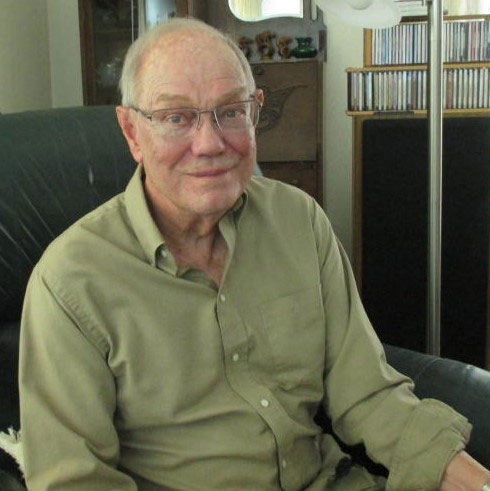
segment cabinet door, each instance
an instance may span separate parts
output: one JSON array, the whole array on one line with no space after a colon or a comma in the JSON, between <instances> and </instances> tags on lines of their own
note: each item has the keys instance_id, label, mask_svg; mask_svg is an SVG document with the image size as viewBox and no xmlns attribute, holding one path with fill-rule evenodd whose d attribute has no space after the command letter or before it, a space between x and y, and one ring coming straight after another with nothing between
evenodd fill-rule
<instances>
[{"instance_id":1,"label":"cabinet door","mask_svg":"<svg viewBox=\"0 0 490 491\"><path fill-rule=\"evenodd\" d=\"M254 64L252 68L257 85L264 91L265 102L257 129L257 157L259 162L317 161L318 117L319 113L318 104L319 89L318 85L318 69L319 65L317 60L296 62L292 61Z\"/></svg>"},{"instance_id":2,"label":"cabinet door","mask_svg":"<svg viewBox=\"0 0 490 491\"><path fill-rule=\"evenodd\" d=\"M355 191L362 205L359 236L362 245L361 262L361 288L364 304L376 330L383 341L424 352L426 317L428 198L427 119L375 119L365 121L362 128L362 161L356 162L362 175L360 188ZM490 118L470 117L444 118L443 133L442 272L441 341L441 355L484 367L488 334L490 206Z\"/></svg>"},{"instance_id":3,"label":"cabinet door","mask_svg":"<svg viewBox=\"0 0 490 491\"><path fill-rule=\"evenodd\" d=\"M84 100L85 105L117 104L120 100L118 85L123 61L127 50L133 41L137 38L139 31L139 21L144 18L144 8L145 2L141 0L79 0L79 14L81 45ZM187 16L189 12L189 5L193 5L193 0L174 0L177 16ZM171 7L167 5L167 13Z\"/></svg>"},{"instance_id":4,"label":"cabinet door","mask_svg":"<svg viewBox=\"0 0 490 491\"><path fill-rule=\"evenodd\" d=\"M120 101L118 86L123 60L128 47L137 36L138 32L138 2L129 0L79 0L79 8L82 62L82 71L84 84L84 103L90 105L116 104Z\"/></svg>"}]
</instances>

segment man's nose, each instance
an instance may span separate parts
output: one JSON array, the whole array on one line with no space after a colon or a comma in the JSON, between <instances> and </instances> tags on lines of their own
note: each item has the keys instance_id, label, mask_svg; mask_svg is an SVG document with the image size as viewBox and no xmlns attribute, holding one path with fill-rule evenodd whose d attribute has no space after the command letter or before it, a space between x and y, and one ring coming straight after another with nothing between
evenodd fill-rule
<instances>
[{"instance_id":1,"label":"man's nose","mask_svg":"<svg viewBox=\"0 0 490 491\"><path fill-rule=\"evenodd\" d=\"M220 153L225 150L225 145L221 131L217 125L214 114L211 112L207 112L200 115L200 120L192 136L192 151L198 155L215 155Z\"/></svg>"}]
</instances>

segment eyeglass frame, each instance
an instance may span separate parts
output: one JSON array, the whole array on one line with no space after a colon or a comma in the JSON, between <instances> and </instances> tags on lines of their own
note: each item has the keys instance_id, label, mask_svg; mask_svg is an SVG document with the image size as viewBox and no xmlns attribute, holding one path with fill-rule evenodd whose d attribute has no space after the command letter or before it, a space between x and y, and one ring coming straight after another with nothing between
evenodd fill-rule
<instances>
[{"instance_id":1,"label":"eyeglass frame","mask_svg":"<svg viewBox=\"0 0 490 491\"><path fill-rule=\"evenodd\" d=\"M154 114L158 112L165 111L192 110L197 114L197 120L192 129L199 130L201 122L201 114L206 113L212 113L214 117L213 120L216 127L222 132L224 132L223 128L220 126L216 112L216 110L224 106L243 103L246 102L255 102L257 105L257 112L254 123L252 121L252 127L255 128L259 121L260 115L260 111L263 105L257 98L255 94L251 94L248 99L238 101L223 103L211 109L201 109L190 107L179 107L164 109L166 108L159 109L149 112L144 111L136 106L130 105L129 108L140 114L149 121L153 123L152 119Z\"/></svg>"}]
</instances>

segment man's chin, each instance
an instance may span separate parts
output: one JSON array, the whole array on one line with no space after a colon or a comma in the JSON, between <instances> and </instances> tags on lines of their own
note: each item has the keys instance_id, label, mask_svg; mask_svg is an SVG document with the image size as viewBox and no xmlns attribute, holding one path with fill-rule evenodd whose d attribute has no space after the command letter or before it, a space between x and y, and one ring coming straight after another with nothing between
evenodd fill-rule
<instances>
[{"instance_id":1,"label":"man's chin","mask_svg":"<svg viewBox=\"0 0 490 491\"><path fill-rule=\"evenodd\" d=\"M194 211L201 215L224 215L227 211L233 207L241 195L242 193L242 189L224 194L222 189L214 193L207 193L200 198L194 205Z\"/></svg>"}]
</instances>

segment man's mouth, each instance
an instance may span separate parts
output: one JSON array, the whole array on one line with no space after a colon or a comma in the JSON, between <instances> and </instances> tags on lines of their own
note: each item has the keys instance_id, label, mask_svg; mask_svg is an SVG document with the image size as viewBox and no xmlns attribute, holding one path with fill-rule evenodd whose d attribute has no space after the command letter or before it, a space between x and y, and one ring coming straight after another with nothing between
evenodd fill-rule
<instances>
[{"instance_id":1,"label":"man's mouth","mask_svg":"<svg viewBox=\"0 0 490 491\"><path fill-rule=\"evenodd\" d=\"M190 176L198 178L208 178L217 177L222 175L225 174L231 170L231 167L227 167L223 168L212 168L191 172L189 174Z\"/></svg>"}]
</instances>

